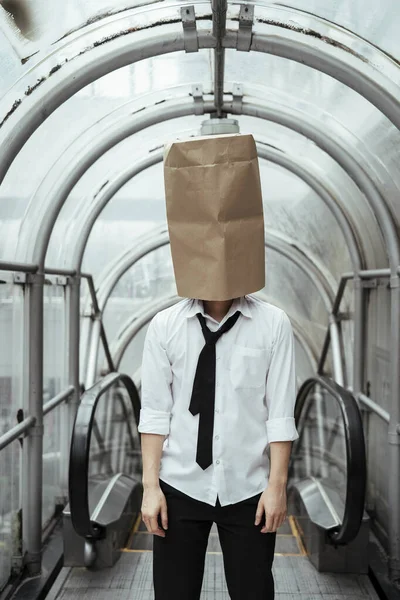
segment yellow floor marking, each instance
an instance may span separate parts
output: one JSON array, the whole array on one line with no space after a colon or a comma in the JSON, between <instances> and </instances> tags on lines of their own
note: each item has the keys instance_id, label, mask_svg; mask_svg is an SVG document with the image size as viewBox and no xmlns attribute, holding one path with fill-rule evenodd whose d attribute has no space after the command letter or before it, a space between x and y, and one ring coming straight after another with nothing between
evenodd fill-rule
<instances>
[{"instance_id":1,"label":"yellow floor marking","mask_svg":"<svg viewBox=\"0 0 400 600\"><path fill-rule=\"evenodd\" d=\"M284 557L289 556L298 557L302 557L305 555L298 553L279 553L275 552L274 555L275 556L279 556Z\"/></svg>"},{"instance_id":2,"label":"yellow floor marking","mask_svg":"<svg viewBox=\"0 0 400 600\"><path fill-rule=\"evenodd\" d=\"M298 553L279 553L275 552L274 555L277 556L303 556L302 554ZM217 555L221 555L224 554L220 551L207 551L207 554Z\"/></svg>"},{"instance_id":3,"label":"yellow floor marking","mask_svg":"<svg viewBox=\"0 0 400 600\"><path fill-rule=\"evenodd\" d=\"M137 549L133 549L125 548L121 550L121 552L128 553L139 553L152 552L152 550Z\"/></svg>"},{"instance_id":4,"label":"yellow floor marking","mask_svg":"<svg viewBox=\"0 0 400 600\"><path fill-rule=\"evenodd\" d=\"M302 556L307 555L307 552L305 548L299 532L299 530L294 516L292 515L288 517L293 534L296 539L298 545Z\"/></svg>"},{"instance_id":5,"label":"yellow floor marking","mask_svg":"<svg viewBox=\"0 0 400 600\"><path fill-rule=\"evenodd\" d=\"M306 556L307 554L300 535L298 526L295 520L295 517L291 515L288 518L292 534L276 534L280 537L295 537L300 551L300 553L280 553L274 552L275 556ZM138 531L141 521L141 515L140 513L134 525L128 541L127 547L120 551L128 553L152 552L152 550L136 549L129 548L133 542L134 534L141 534L154 535L147 530L143 531ZM207 552L207 554L222 555L222 551L216 551L214 552ZM210 532L210 535L218 536L218 532Z\"/></svg>"},{"instance_id":6,"label":"yellow floor marking","mask_svg":"<svg viewBox=\"0 0 400 600\"><path fill-rule=\"evenodd\" d=\"M127 543L127 548L130 548L131 544L132 546L133 538L139 527L141 522L141 514L140 512L137 518L133 527Z\"/></svg>"},{"instance_id":7,"label":"yellow floor marking","mask_svg":"<svg viewBox=\"0 0 400 600\"><path fill-rule=\"evenodd\" d=\"M147 553L152 552L152 550L136 549L130 549L126 548L121 550L122 552L127 553ZM305 555L298 553L277 553L277 552L273 554L276 556L289 556L296 557L294 556L301 557ZM211 555L221 555L224 554L220 551L207 551L206 554Z\"/></svg>"},{"instance_id":8,"label":"yellow floor marking","mask_svg":"<svg viewBox=\"0 0 400 600\"><path fill-rule=\"evenodd\" d=\"M132 533L135 533L137 535L145 534L146 535L153 535L152 533L146 530L138 531L137 530ZM279 534L278 532L277 536L282 537L294 537L294 534ZM218 536L218 533L216 532L210 532L209 536ZM131 534L131 537L133 537L133 534Z\"/></svg>"}]
</instances>

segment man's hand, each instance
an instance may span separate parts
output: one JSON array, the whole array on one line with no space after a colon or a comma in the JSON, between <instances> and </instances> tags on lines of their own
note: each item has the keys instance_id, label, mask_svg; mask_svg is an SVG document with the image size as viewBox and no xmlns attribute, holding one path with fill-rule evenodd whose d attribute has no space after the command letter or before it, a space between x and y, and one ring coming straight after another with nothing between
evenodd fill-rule
<instances>
[{"instance_id":1,"label":"man's hand","mask_svg":"<svg viewBox=\"0 0 400 600\"><path fill-rule=\"evenodd\" d=\"M165 496L159 486L155 486L153 487L145 487L144 490L141 511L142 515L142 519L146 526L148 532L161 537L165 537L166 534L164 530L168 529L168 524L167 505ZM163 529L160 528L158 521L159 515L161 515L161 522Z\"/></svg>"},{"instance_id":2,"label":"man's hand","mask_svg":"<svg viewBox=\"0 0 400 600\"><path fill-rule=\"evenodd\" d=\"M264 512L265 514L265 525L261 528L261 533L274 532L279 528L286 518L287 508L286 485L275 485L269 484L265 491L261 495L257 508L256 514L255 525L260 525Z\"/></svg>"}]
</instances>

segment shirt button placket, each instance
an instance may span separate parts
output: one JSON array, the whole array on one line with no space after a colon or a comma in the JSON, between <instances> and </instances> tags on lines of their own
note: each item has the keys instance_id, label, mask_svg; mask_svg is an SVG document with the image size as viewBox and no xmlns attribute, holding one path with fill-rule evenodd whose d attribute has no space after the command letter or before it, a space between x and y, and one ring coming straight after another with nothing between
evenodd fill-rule
<instances>
[{"instance_id":1,"label":"shirt button placket","mask_svg":"<svg viewBox=\"0 0 400 600\"><path fill-rule=\"evenodd\" d=\"M215 462L215 464L218 466L220 464L220 460L218 458ZM216 388L219 388L219 381L220 380L216 379ZM218 441L219 439L219 435L215 435L214 438L214 440ZM219 414L219 412L220 412L218 408L215 408L215 414ZM216 359L218 361L220 357L218 353L217 352Z\"/></svg>"}]
</instances>

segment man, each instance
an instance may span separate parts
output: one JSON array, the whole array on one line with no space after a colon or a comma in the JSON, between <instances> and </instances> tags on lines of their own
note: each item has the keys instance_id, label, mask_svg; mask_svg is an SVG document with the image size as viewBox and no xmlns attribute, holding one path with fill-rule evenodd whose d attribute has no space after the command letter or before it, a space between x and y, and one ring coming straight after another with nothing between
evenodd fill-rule
<instances>
[{"instance_id":1,"label":"man","mask_svg":"<svg viewBox=\"0 0 400 600\"><path fill-rule=\"evenodd\" d=\"M139 428L142 443L144 492L142 507L142 518L153 537L153 575L156 600L199 600L201 592L207 544L212 523L216 523L222 549L227 587L232 600L271 600L275 597L272 569L276 534L286 515L286 488L291 442L298 437L293 416L295 397L294 350L292 329L286 313L250 294L264 286L264 251L262 209L258 167L252 136L222 136L175 144L166 156L167 209L175 274L179 293L187 299L156 315L147 332L142 363L142 406ZM208 218L208 241L199 247L191 228L201 216L195 212L200 210L203 227ZM184 201L175 198L183 181L190 184L183 186ZM243 180L252 193L243 201ZM174 180L172 186L167 185L168 167ZM169 200L180 207L174 222L174 211ZM219 193L216 200L215 187L217 177ZM186 236L181 235L186 222ZM239 218L241 229L235 228Z\"/></svg>"}]
</instances>

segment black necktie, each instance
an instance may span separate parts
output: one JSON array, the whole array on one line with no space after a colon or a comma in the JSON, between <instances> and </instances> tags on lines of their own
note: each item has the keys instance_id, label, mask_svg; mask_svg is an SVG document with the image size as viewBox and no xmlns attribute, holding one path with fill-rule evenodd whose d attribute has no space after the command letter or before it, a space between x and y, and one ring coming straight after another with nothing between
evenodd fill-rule
<instances>
[{"instance_id":1,"label":"black necktie","mask_svg":"<svg viewBox=\"0 0 400 600\"><path fill-rule=\"evenodd\" d=\"M194 382L191 400L189 409L194 416L200 413L199 422L196 461L203 470L212 464L212 447L214 423L215 389L216 367L216 343L221 336L232 328L240 316L240 312L238 310L234 315L227 320L217 331L213 332L208 329L204 316L199 313L197 316L200 322L203 333L206 343L199 356Z\"/></svg>"}]
</instances>

